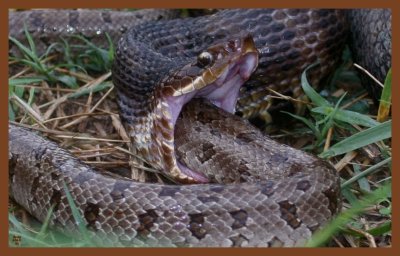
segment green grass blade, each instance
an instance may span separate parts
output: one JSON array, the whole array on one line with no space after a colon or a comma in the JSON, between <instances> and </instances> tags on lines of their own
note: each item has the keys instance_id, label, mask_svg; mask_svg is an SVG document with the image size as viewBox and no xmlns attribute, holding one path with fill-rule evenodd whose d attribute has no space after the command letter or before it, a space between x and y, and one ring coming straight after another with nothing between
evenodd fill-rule
<instances>
[{"instance_id":1,"label":"green grass blade","mask_svg":"<svg viewBox=\"0 0 400 256\"><path fill-rule=\"evenodd\" d=\"M83 41L86 45L88 47L93 51L102 59L98 61L99 64L100 62L103 67L103 69L108 70L111 68L112 63L114 56L114 47L111 39L107 33L106 36L109 43L109 48L108 50L98 47L90 41L87 39L81 36L77 35L78 36L73 35L72 37L74 37L78 39Z\"/></svg>"},{"instance_id":2,"label":"green grass blade","mask_svg":"<svg viewBox=\"0 0 400 256\"><path fill-rule=\"evenodd\" d=\"M348 222L349 222L355 217L363 213L365 208L374 204L381 199L386 197L386 196L391 190L391 183L390 183L378 188L360 200L349 209L340 213L337 217L332 220L326 227L319 231L314 234L311 239L307 242L306 247L317 247L322 246L336 233L341 229L343 229Z\"/></svg>"},{"instance_id":3,"label":"green grass blade","mask_svg":"<svg viewBox=\"0 0 400 256\"><path fill-rule=\"evenodd\" d=\"M38 239L40 239L44 237L49 225L50 221L51 218L54 210L54 205L52 205L49 210L47 214L44 222L43 223L37 236Z\"/></svg>"},{"instance_id":4,"label":"green grass blade","mask_svg":"<svg viewBox=\"0 0 400 256\"><path fill-rule=\"evenodd\" d=\"M384 84L384 88L383 88L380 100L379 108L378 113L378 120L381 121L385 120L388 116L390 112L391 100L392 96L391 93L392 75L391 68L390 68L387 74Z\"/></svg>"},{"instance_id":5,"label":"green grass blade","mask_svg":"<svg viewBox=\"0 0 400 256\"><path fill-rule=\"evenodd\" d=\"M380 123L371 118L366 115L362 114L352 111L347 110L337 109L335 114L333 118L336 120L344 122L351 124L355 124L367 127L373 127L379 125ZM320 114L327 115L331 114L334 110L334 108L327 106L320 106L322 107L318 107L311 109L312 112Z\"/></svg>"},{"instance_id":6,"label":"green grass blade","mask_svg":"<svg viewBox=\"0 0 400 256\"><path fill-rule=\"evenodd\" d=\"M280 112L285 113L293 117L294 118L299 120L303 122L317 137L319 137L320 133L318 129L314 126L314 124L307 119L303 117L293 114L289 112L283 111Z\"/></svg>"},{"instance_id":7,"label":"green grass blade","mask_svg":"<svg viewBox=\"0 0 400 256\"><path fill-rule=\"evenodd\" d=\"M389 107L390 105L391 100L392 76L392 71L391 67L388 71L387 75L385 79L384 86L384 88L382 92L381 99L380 101L386 104L388 104Z\"/></svg>"},{"instance_id":8,"label":"green grass blade","mask_svg":"<svg viewBox=\"0 0 400 256\"><path fill-rule=\"evenodd\" d=\"M13 42L19 49L23 55L24 55L30 59L34 59L35 57L34 53L28 48L21 43L19 41L12 37L9 37L9 40Z\"/></svg>"},{"instance_id":9,"label":"green grass blade","mask_svg":"<svg viewBox=\"0 0 400 256\"><path fill-rule=\"evenodd\" d=\"M13 87L12 85L10 88L10 93L14 92L17 97L22 98L24 94L25 91L25 87L17 86Z\"/></svg>"},{"instance_id":10,"label":"green grass blade","mask_svg":"<svg viewBox=\"0 0 400 256\"><path fill-rule=\"evenodd\" d=\"M57 80L64 84L68 87L72 89L78 89L79 87L79 86L75 77L66 75L58 75L57 77L56 75L56 80Z\"/></svg>"},{"instance_id":11,"label":"green grass blade","mask_svg":"<svg viewBox=\"0 0 400 256\"><path fill-rule=\"evenodd\" d=\"M391 120L390 120L376 126L360 132L337 143L330 148L319 155L320 157L325 158L331 157L349 152L350 151L357 149L375 142L383 140L391 137L391 128L392 124Z\"/></svg>"},{"instance_id":12,"label":"green grass blade","mask_svg":"<svg viewBox=\"0 0 400 256\"><path fill-rule=\"evenodd\" d=\"M377 236L382 235L391 231L392 222L390 221L388 221L383 224L375 228L369 229L367 232L372 235L375 236Z\"/></svg>"},{"instance_id":13,"label":"green grass blade","mask_svg":"<svg viewBox=\"0 0 400 256\"><path fill-rule=\"evenodd\" d=\"M60 44L58 43L52 43L46 50L44 54L42 55L41 55L40 59L42 59L46 58L53 49L54 48L58 46Z\"/></svg>"},{"instance_id":14,"label":"green grass blade","mask_svg":"<svg viewBox=\"0 0 400 256\"><path fill-rule=\"evenodd\" d=\"M31 87L33 88L30 88L29 93L28 103L27 101L28 105L31 105L33 102L35 94L35 88Z\"/></svg>"},{"instance_id":15,"label":"green grass blade","mask_svg":"<svg viewBox=\"0 0 400 256\"><path fill-rule=\"evenodd\" d=\"M390 157L376 164L361 172L351 178L343 183L341 184L342 189L346 187L359 179L368 175L379 169L381 167L391 162L392 158Z\"/></svg>"},{"instance_id":16,"label":"green grass blade","mask_svg":"<svg viewBox=\"0 0 400 256\"><path fill-rule=\"evenodd\" d=\"M24 78L13 78L8 80L8 82L10 86L14 86L30 84L42 82L45 79L38 77L28 77Z\"/></svg>"},{"instance_id":17,"label":"green grass blade","mask_svg":"<svg viewBox=\"0 0 400 256\"><path fill-rule=\"evenodd\" d=\"M307 79L307 75L306 75L308 71L309 70L314 67L320 64L321 63L317 62L307 67L303 72L301 76L301 84L304 91L307 96L315 105L320 106L331 106L330 103L316 92L309 83Z\"/></svg>"},{"instance_id":18,"label":"green grass blade","mask_svg":"<svg viewBox=\"0 0 400 256\"><path fill-rule=\"evenodd\" d=\"M87 241L90 245L91 243L91 241L88 234L86 227L84 223L85 223L68 189L65 183L63 185L64 189L69 205L71 209L72 214L80 232L80 233L83 237L84 241Z\"/></svg>"},{"instance_id":19,"label":"green grass blade","mask_svg":"<svg viewBox=\"0 0 400 256\"><path fill-rule=\"evenodd\" d=\"M108 54L108 58L107 58L111 64L112 62L113 64L114 59L114 55L115 51L114 44L111 38L108 33L105 33L106 36L108 41L109 47Z\"/></svg>"},{"instance_id":20,"label":"green grass blade","mask_svg":"<svg viewBox=\"0 0 400 256\"><path fill-rule=\"evenodd\" d=\"M28 31L26 23L24 21L24 29L25 35L29 44L33 58L31 59L38 59L38 57L36 51L36 47L34 41L32 37Z\"/></svg>"},{"instance_id":21,"label":"green grass blade","mask_svg":"<svg viewBox=\"0 0 400 256\"><path fill-rule=\"evenodd\" d=\"M30 67L41 74L43 74L47 76L49 76L49 70L45 67L38 61L32 61L25 59L21 59L20 62Z\"/></svg>"},{"instance_id":22,"label":"green grass blade","mask_svg":"<svg viewBox=\"0 0 400 256\"><path fill-rule=\"evenodd\" d=\"M23 237L28 237L32 238L33 236L24 228L22 223L15 218L15 216L9 213L8 216L8 220L12 225L11 227L9 224L9 237L16 236L21 236L19 237L25 236ZM22 241L28 243L28 245L31 245L32 241L29 240L25 241L26 240ZM13 246L13 244L9 244L12 246Z\"/></svg>"},{"instance_id":23,"label":"green grass blade","mask_svg":"<svg viewBox=\"0 0 400 256\"><path fill-rule=\"evenodd\" d=\"M15 216L9 213L8 216L8 218L9 222L13 225L13 229L14 228L20 232L20 233L27 234L26 230L25 229L21 224L22 223L18 221L15 217Z\"/></svg>"},{"instance_id":24,"label":"green grass blade","mask_svg":"<svg viewBox=\"0 0 400 256\"><path fill-rule=\"evenodd\" d=\"M10 105L10 100L8 103L8 108L9 120L14 121L15 121L15 113L11 104Z\"/></svg>"},{"instance_id":25,"label":"green grass blade","mask_svg":"<svg viewBox=\"0 0 400 256\"><path fill-rule=\"evenodd\" d=\"M321 137L318 139L317 144L317 145L321 145L319 144L322 143L326 136L329 130L334 124L334 116L335 116L341 102L344 99L345 95L345 93L339 100L336 104L336 105L330 115L326 116L325 120L323 120L324 125L323 126L321 133Z\"/></svg>"}]
</instances>

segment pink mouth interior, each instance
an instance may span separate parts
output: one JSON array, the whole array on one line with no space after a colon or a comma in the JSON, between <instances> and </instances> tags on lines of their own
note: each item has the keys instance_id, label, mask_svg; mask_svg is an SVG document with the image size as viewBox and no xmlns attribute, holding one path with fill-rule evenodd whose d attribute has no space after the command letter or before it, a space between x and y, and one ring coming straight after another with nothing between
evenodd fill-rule
<instances>
[{"instance_id":1,"label":"pink mouth interior","mask_svg":"<svg viewBox=\"0 0 400 256\"><path fill-rule=\"evenodd\" d=\"M248 79L257 66L257 54L250 53L245 55L236 62L232 63L216 81L197 91L194 91L178 97L169 97L166 99L170 108L170 112L172 116L173 127L174 126L183 106L193 98L205 98L210 100L215 105L230 113L234 113L236 104L238 97L240 88ZM203 174L194 170L192 170L178 160L178 167L180 168L181 172L191 177L196 181L200 183L204 183L208 182L208 178Z\"/></svg>"}]
</instances>

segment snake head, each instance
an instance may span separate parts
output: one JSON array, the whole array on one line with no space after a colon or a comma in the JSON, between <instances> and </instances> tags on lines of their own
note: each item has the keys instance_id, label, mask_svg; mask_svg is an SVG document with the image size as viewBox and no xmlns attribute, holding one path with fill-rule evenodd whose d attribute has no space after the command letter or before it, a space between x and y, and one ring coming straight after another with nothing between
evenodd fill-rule
<instances>
[{"instance_id":1,"label":"snake head","mask_svg":"<svg viewBox=\"0 0 400 256\"><path fill-rule=\"evenodd\" d=\"M170 111L172 115L172 122L174 125L183 105L193 98L207 98L215 105L231 113L235 112L234 111L240 88L256 68L258 63L258 53L251 35L247 35L242 37L236 38L216 44L198 54L197 58L169 76L160 84L156 98L163 99L170 107Z\"/></svg>"},{"instance_id":2,"label":"snake head","mask_svg":"<svg viewBox=\"0 0 400 256\"><path fill-rule=\"evenodd\" d=\"M248 34L245 38L233 39L226 42L215 45L202 52L198 56L196 65L200 68L205 68L201 75L199 75L199 80L204 82L199 89L200 89L210 84L215 82L220 86L224 83L229 73L233 75L237 71L231 69L233 65L240 66L241 69L239 73L242 79L247 80L256 67L258 55L254 43L253 38ZM248 54L254 58L252 59L241 59ZM245 63L246 60L251 62ZM243 66L239 64L245 64Z\"/></svg>"},{"instance_id":3,"label":"snake head","mask_svg":"<svg viewBox=\"0 0 400 256\"><path fill-rule=\"evenodd\" d=\"M168 76L162 83L161 88L163 95L176 97L191 94L186 98L192 98L194 92L197 96L202 95L207 95L216 88L210 88L210 85L216 85L220 87L236 75L239 75L243 82L247 80L255 69L258 62L258 53L251 35L246 36L229 40L212 46L198 54L197 59L177 70L173 75ZM208 86L207 94L201 90Z\"/></svg>"},{"instance_id":4,"label":"snake head","mask_svg":"<svg viewBox=\"0 0 400 256\"><path fill-rule=\"evenodd\" d=\"M240 88L256 68L258 63L258 52L255 46L253 39L250 35L246 35L213 45L199 54L193 61L185 65L163 80L156 89L156 95L155 97L158 101L154 111L152 143L150 151L154 160L162 170L167 171L168 175L181 182L192 183L206 182L209 180L204 175L188 168L177 160L175 155L174 134L175 124L183 105L193 98L207 98L215 105L233 114Z\"/></svg>"},{"instance_id":5,"label":"snake head","mask_svg":"<svg viewBox=\"0 0 400 256\"><path fill-rule=\"evenodd\" d=\"M135 151L150 164L173 179L185 183L194 183L207 182L209 178L195 170L191 170L177 160L175 153L174 131L176 121L184 104L194 98L207 98L215 105L233 114L240 88L256 68L258 63L258 52L255 46L253 39L249 34L221 42L218 42L194 56L186 58L168 59L169 57L163 58L169 60L165 66L175 67L175 71L167 71L165 77L153 85L147 85L143 87L136 85L137 81L129 68L139 68L139 63L135 64L137 60L142 56L140 51L136 52L138 56L131 53L136 47L129 48L129 40L121 40L114 68L114 80L119 89L120 102L132 141ZM163 69L163 64L159 63L159 68ZM154 71L158 65L153 65ZM139 75L143 77L146 73Z\"/></svg>"}]
</instances>

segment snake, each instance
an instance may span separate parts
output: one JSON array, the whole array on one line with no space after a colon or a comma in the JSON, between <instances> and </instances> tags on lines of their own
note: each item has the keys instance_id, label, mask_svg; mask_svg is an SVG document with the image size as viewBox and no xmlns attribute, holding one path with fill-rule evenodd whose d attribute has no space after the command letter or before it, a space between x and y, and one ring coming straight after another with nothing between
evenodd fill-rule
<instances>
[{"instance_id":1,"label":"snake","mask_svg":"<svg viewBox=\"0 0 400 256\"><path fill-rule=\"evenodd\" d=\"M9 195L19 204L40 221L44 221L52 208L49 225L70 234L78 234L77 224L67 198L69 192L81 216L90 238L102 245L106 242L115 246L196 247L285 247L304 246L314 233L323 228L341 209L340 179L332 164L313 155L274 141L236 113L248 118L264 111L271 102L265 87L293 95L299 95L299 77L305 68L318 61L318 68L311 69L308 75L311 82L317 83L334 69L338 62L347 37L348 23L355 16L344 10L312 9L229 9L201 17L147 22L127 28L129 23L123 22L123 29L112 28L123 33L118 42L112 72L121 115L135 151L156 169L182 184L152 184L105 176L53 142L28 129L9 123ZM101 17L111 28L113 12L91 11L81 15L82 10L45 11L22 12L32 31L40 31L42 43L49 44L46 31L87 33L90 29L77 29L93 17ZM69 17L60 27L42 25L43 19L58 20L62 17ZM391 15L389 10L359 10L365 16ZM391 37L386 37L382 45L390 48ZM390 31L389 18L381 22ZM10 33L19 30L10 22ZM11 21L21 19L10 15ZM99 26L91 30L99 33Z\"/></svg>"}]
</instances>

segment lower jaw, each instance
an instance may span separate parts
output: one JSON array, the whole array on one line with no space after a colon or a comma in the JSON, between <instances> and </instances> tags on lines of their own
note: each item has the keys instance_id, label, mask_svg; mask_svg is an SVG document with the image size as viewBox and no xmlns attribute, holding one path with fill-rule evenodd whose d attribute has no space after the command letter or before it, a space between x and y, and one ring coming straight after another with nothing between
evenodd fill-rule
<instances>
[{"instance_id":1,"label":"lower jaw","mask_svg":"<svg viewBox=\"0 0 400 256\"><path fill-rule=\"evenodd\" d=\"M230 113L234 113L236 104L241 86L244 82L244 80L239 74L235 74L231 79L218 88L214 90L214 92L221 88L220 95L222 96L218 98L219 94L215 93L210 97L206 97L208 96L201 93L196 94L193 98L206 98L216 106ZM191 169L184 164L175 156L177 161L177 165L181 172L185 175L191 178L196 183L207 183L210 181L204 173ZM175 128L176 119L174 119L174 126ZM185 103L189 101L188 99Z\"/></svg>"},{"instance_id":2,"label":"lower jaw","mask_svg":"<svg viewBox=\"0 0 400 256\"><path fill-rule=\"evenodd\" d=\"M233 68L233 73L227 75L227 81L218 86L216 82L197 92L194 92L187 95L180 96L180 99L169 99L172 101L176 100L169 106L177 108L169 110L172 114L173 128L175 124L183 105L188 102L193 98L206 98L216 106L230 113L234 113L239 94L240 88L248 78L256 66L246 67L248 70L243 71L241 65L237 64ZM197 183L207 183L209 180L206 175L200 172L192 170L178 160L175 154L175 159L177 159L177 165L181 172L192 179ZM250 65L255 65L255 61L253 64L250 59Z\"/></svg>"}]
</instances>

